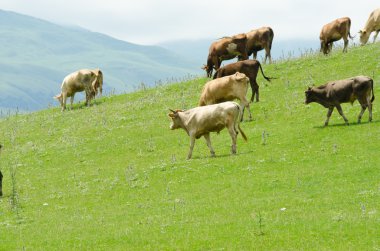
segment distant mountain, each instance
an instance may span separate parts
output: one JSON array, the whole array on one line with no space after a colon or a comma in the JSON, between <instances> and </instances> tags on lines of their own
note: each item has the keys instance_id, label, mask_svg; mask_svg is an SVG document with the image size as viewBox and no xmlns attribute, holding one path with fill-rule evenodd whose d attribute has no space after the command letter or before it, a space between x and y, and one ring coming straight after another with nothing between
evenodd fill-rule
<instances>
[{"instance_id":1,"label":"distant mountain","mask_svg":"<svg viewBox=\"0 0 380 251\"><path fill-rule=\"evenodd\" d=\"M45 108L50 104L58 105L52 98L55 94L59 93L62 80L66 75L81 68L99 68L103 70L104 76L104 87L105 91L127 92L132 91L143 82L147 86L153 86L156 81L166 81L173 78L179 78L191 74L197 74L201 72L196 62L159 46L142 46L115 39L111 37L76 27L67 27L54 24L35 18L11 12L0 10L0 108L5 109L17 108L30 111Z\"/></svg>"}]
</instances>

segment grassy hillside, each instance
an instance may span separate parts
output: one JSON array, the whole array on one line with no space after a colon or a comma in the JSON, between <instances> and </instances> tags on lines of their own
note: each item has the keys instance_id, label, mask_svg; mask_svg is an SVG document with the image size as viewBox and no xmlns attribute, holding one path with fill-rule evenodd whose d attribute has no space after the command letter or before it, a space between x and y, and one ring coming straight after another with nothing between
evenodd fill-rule
<instances>
[{"instance_id":1,"label":"grassy hillside","mask_svg":"<svg viewBox=\"0 0 380 251\"><path fill-rule=\"evenodd\" d=\"M35 18L11 12L0 10L0 65L1 69L0 76L0 107L9 108L17 108L30 111L47 108L49 104L56 102L51 97L60 92L60 85L64 77L70 73L82 68L101 68L104 74L105 88L106 92L114 91L121 93L134 90L142 81L145 85L152 86L158 80L164 81L172 77L181 77L188 74L193 74L200 71L198 65L166 49L156 46L142 46L115 39L105 35L75 27L67 27L54 24Z\"/></svg>"},{"instance_id":2,"label":"grassy hillside","mask_svg":"<svg viewBox=\"0 0 380 251\"><path fill-rule=\"evenodd\" d=\"M0 140L5 146L0 158L0 168L4 175L4 197L0 199L0 249L53 250L329 250L378 250L380 246L380 154L380 125L379 100L380 44L351 48L347 54L336 51L330 56L311 55L300 59L264 66L265 75L279 77L268 85L260 75L261 102L252 104L254 120L244 122L241 126L249 138L247 144L238 136L238 155L230 156L230 140L227 131L210 135L217 157L211 159L204 139L196 141L192 160L185 161L190 141L184 131L169 131L168 108L190 108L197 104L200 91L207 79L190 79L185 82L140 91L126 95L105 97L89 108L77 105L74 110L61 113L58 107L30 114L13 116L0 120ZM364 115L362 124L355 124L360 108L357 103L343 105L344 111L351 124L347 127L338 113L334 112L328 127L323 127L327 110L318 104L304 105L304 92L308 85L319 85L329 80L345 78L361 74L375 76L374 122L368 123L368 112Z\"/></svg>"}]
</instances>

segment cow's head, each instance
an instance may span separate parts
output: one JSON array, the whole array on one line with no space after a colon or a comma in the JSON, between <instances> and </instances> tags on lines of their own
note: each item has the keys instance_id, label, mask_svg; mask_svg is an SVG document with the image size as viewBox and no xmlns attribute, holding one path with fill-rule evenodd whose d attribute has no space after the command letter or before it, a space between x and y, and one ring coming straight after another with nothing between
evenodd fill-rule
<instances>
[{"instance_id":1,"label":"cow's head","mask_svg":"<svg viewBox=\"0 0 380 251\"><path fill-rule=\"evenodd\" d=\"M360 39L361 45L365 45L368 41L370 36L370 33L368 31L364 30L360 30L359 32L360 36Z\"/></svg>"},{"instance_id":2,"label":"cow's head","mask_svg":"<svg viewBox=\"0 0 380 251\"><path fill-rule=\"evenodd\" d=\"M312 87L308 87L308 88L305 92L305 104L308 104L315 101L314 93Z\"/></svg>"},{"instance_id":3,"label":"cow's head","mask_svg":"<svg viewBox=\"0 0 380 251\"><path fill-rule=\"evenodd\" d=\"M172 130L176 129L181 128L181 125L182 123L179 117L179 112L183 112L183 110L176 110L168 109L172 112L167 115L172 119L170 120L172 120L170 125L170 129Z\"/></svg>"}]
</instances>

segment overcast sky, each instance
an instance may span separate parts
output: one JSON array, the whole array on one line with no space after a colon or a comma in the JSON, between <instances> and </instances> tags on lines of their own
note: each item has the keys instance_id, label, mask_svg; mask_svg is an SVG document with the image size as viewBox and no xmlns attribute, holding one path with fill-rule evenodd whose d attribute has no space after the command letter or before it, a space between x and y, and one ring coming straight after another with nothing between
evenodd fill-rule
<instances>
[{"instance_id":1,"label":"overcast sky","mask_svg":"<svg viewBox=\"0 0 380 251\"><path fill-rule=\"evenodd\" d=\"M295 38L315 39L319 41L319 32L323 25L339 17L348 16L352 19L351 34L355 35L364 25L371 11L380 7L380 3L374 0L315 0L311 1L303 0L235 0L229 1L219 0L101 0L0 0L0 9L12 11L43 19L55 23L67 25L76 25L89 30L106 34L116 38L135 43L149 45L171 40L190 39L215 38L241 33L263 26L271 26L275 34L275 39L284 40Z\"/></svg>"}]
</instances>

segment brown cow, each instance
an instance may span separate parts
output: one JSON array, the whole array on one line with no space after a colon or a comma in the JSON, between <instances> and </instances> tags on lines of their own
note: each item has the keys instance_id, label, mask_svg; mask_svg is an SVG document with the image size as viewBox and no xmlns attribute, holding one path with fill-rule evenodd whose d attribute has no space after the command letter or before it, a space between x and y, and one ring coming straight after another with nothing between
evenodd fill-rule
<instances>
[{"instance_id":1,"label":"brown cow","mask_svg":"<svg viewBox=\"0 0 380 251\"><path fill-rule=\"evenodd\" d=\"M373 41L374 43L380 31L380 8L378 8L371 13L363 29L359 31L360 35L360 41L362 45L366 44L367 43L371 33L375 31L375 35L373 39Z\"/></svg>"},{"instance_id":2,"label":"brown cow","mask_svg":"<svg viewBox=\"0 0 380 251\"><path fill-rule=\"evenodd\" d=\"M271 51L272 43L274 36L273 30L269 27L261 27L261 28L253 30L247 33L246 32L247 40L247 52L248 58L252 53L253 55L253 59L257 59L257 52L261 50L265 49L265 64L267 60L268 57L269 59L269 63L273 62L272 61L271 56Z\"/></svg>"},{"instance_id":3,"label":"brown cow","mask_svg":"<svg viewBox=\"0 0 380 251\"><path fill-rule=\"evenodd\" d=\"M74 97L76 92L80 92L85 91L86 95L86 105L88 106L90 102L95 96L98 90L102 93L103 75L100 70L92 70L84 69L77 71L70 74L65 77L61 85L61 93L53 97L60 102L63 112L66 108L66 99L71 96L71 110L73 103Z\"/></svg>"},{"instance_id":4,"label":"brown cow","mask_svg":"<svg viewBox=\"0 0 380 251\"><path fill-rule=\"evenodd\" d=\"M323 27L320 34L320 39L321 47L320 51L327 55L332 49L333 42L337 41L343 38L344 42L344 45L343 52L347 52L348 41L348 37L352 39L353 39L350 34L351 21L349 17L344 17L335 20L323 26Z\"/></svg>"},{"instance_id":5,"label":"brown cow","mask_svg":"<svg viewBox=\"0 0 380 251\"><path fill-rule=\"evenodd\" d=\"M170 129L173 130L183 128L190 137L190 149L187 158L189 160L192 156L192 152L194 147L195 139L198 139L203 136L206 140L208 146L210 150L211 156L215 157L215 153L211 145L210 136L210 132L216 132L218 133L225 128L227 128L232 140L231 153L236 154L237 129L239 130L244 140L247 141L247 137L242 130L239 123L241 114L242 114L241 108L236 102L226 102L217 104L198 107L184 111L180 110L172 111L173 112L167 115L172 119Z\"/></svg>"},{"instance_id":6,"label":"brown cow","mask_svg":"<svg viewBox=\"0 0 380 251\"><path fill-rule=\"evenodd\" d=\"M213 69L219 69L222 61L232 59L236 57L243 60L248 59L246 48L247 38L245 34L239 34L232 37L225 37L218 40L212 43L209 49L209 52L207 60L207 64L202 68L207 71L207 76L211 78Z\"/></svg>"},{"instance_id":7,"label":"brown cow","mask_svg":"<svg viewBox=\"0 0 380 251\"><path fill-rule=\"evenodd\" d=\"M305 93L306 97L305 104L308 104L312 102L315 102L320 104L326 108L328 108L327 118L325 122L325 126L327 126L331 115L333 111L334 107L336 107L339 113L344 119L346 124L348 125L348 119L344 116L340 103L346 103L351 102L351 104L356 100L358 100L362 108L362 109L358 117L358 123L360 123L363 114L367 107L369 111L369 121L372 121L372 102L374 101L373 82L371 78L364 76L358 76L347 79L334 81L332 81L318 87L309 88Z\"/></svg>"},{"instance_id":8,"label":"brown cow","mask_svg":"<svg viewBox=\"0 0 380 251\"><path fill-rule=\"evenodd\" d=\"M251 121L252 117L249 103L246 97L249 85L249 79L246 75L242 73L237 72L233 75L227 76L220 78L212 80L206 83L203 89L199 102L199 106L202 106L219 103L227 101L232 101L236 99L240 100L245 109L246 106L249 112L249 117ZM244 114L244 108L243 112Z\"/></svg>"},{"instance_id":9,"label":"brown cow","mask_svg":"<svg viewBox=\"0 0 380 251\"><path fill-rule=\"evenodd\" d=\"M256 80L258 72L259 68L260 69L263 76L267 81L269 81L274 78L267 77L265 76L260 63L256 60L243 60L245 61L240 61L235 63L229 64L217 70L213 77L214 79L234 74L238 72L244 73L249 79L252 91L252 95L250 101L253 102L256 93L256 102L259 102L259 87Z\"/></svg>"}]
</instances>

